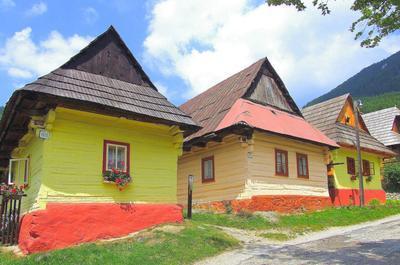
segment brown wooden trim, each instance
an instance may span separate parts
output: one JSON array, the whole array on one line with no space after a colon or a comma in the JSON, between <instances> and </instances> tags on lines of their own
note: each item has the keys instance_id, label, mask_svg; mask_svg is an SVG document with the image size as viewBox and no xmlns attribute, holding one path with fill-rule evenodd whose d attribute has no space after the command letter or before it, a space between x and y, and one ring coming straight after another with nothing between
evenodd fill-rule
<instances>
[{"instance_id":1,"label":"brown wooden trim","mask_svg":"<svg viewBox=\"0 0 400 265\"><path fill-rule=\"evenodd\" d=\"M388 149L390 151L388 152L375 150L373 149L362 147L361 146L361 151L365 151L364 152L376 154L385 157L383 158L388 158L396 156L396 154L392 151ZM354 145L346 143L340 142L338 144L342 147L343 147L351 149L356 150L356 148ZM393 153L390 153L391 152Z\"/></svg>"},{"instance_id":2,"label":"brown wooden trim","mask_svg":"<svg viewBox=\"0 0 400 265\"><path fill-rule=\"evenodd\" d=\"M370 176L371 174L370 165L370 161L368 160L363 159L362 162L362 166L363 176Z\"/></svg>"},{"instance_id":3,"label":"brown wooden trim","mask_svg":"<svg viewBox=\"0 0 400 265\"><path fill-rule=\"evenodd\" d=\"M307 154L297 153L296 152L297 169L297 174L298 178L304 178L309 179L309 171L308 156ZM300 175L299 168L300 163L299 162L301 157L304 157L306 162L306 173L308 174L304 175Z\"/></svg>"},{"instance_id":4,"label":"brown wooden trim","mask_svg":"<svg viewBox=\"0 0 400 265\"><path fill-rule=\"evenodd\" d=\"M121 142L110 140L104 140L103 147L103 167L102 169L103 173L107 171L106 168L108 167L106 166L107 160L107 144L111 144L125 146L127 147L127 155L126 168L126 172L130 174L130 144L128 143Z\"/></svg>"},{"instance_id":5,"label":"brown wooden trim","mask_svg":"<svg viewBox=\"0 0 400 265\"><path fill-rule=\"evenodd\" d=\"M347 173L351 175L355 175L356 173L355 167L356 167L355 163L355 159L350 157L347 157L346 159L347 169Z\"/></svg>"},{"instance_id":6,"label":"brown wooden trim","mask_svg":"<svg viewBox=\"0 0 400 265\"><path fill-rule=\"evenodd\" d=\"M288 161L288 152L284 150L278 149L275 148L275 175L278 176L283 176L287 177L289 176ZM278 167L277 160L277 155L278 153L282 153L285 154L286 158L285 162L286 174L281 173L277 171Z\"/></svg>"},{"instance_id":7,"label":"brown wooden trim","mask_svg":"<svg viewBox=\"0 0 400 265\"><path fill-rule=\"evenodd\" d=\"M202 179L202 183L216 182L215 181L215 171L214 156L210 156L202 158L201 163ZM212 161L212 179L205 179L204 170L204 162L206 161Z\"/></svg>"}]
</instances>

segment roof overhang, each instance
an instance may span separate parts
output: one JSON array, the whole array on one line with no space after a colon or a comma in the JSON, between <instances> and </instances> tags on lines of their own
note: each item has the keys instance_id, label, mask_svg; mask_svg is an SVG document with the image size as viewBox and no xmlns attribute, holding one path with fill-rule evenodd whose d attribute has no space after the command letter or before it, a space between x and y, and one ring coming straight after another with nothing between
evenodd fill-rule
<instances>
[{"instance_id":1,"label":"roof overhang","mask_svg":"<svg viewBox=\"0 0 400 265\"><path fill-rule=\"evenodd\" d=\"M178 126L184 133L184 137L201 128L198 126L178 123L134 113L96 103L81 100L62 97L49 94L23 90L15 91L6 105L0 124L0 166L6 166L13 150L18 147L19 141L28 131L28 125L32 116L42 116L47 114L49 110L58 107L62 107L116 117L122 117L133 120L161 124L171 126Z\"/></svg>"},{"instance_id":2,"label":"roof overhang","mask_svg":"<svg viewBox=\"0 0 400 265\"><path fill-rule=\"evenodd\" d=\"M394 152L390 150L384 151L377 150L369 148L364 147L360 147L361 151L362 151L375 154L381 156L385 158L390 158L398 155ZM354 145L342 142L337 143L342 147L348 148L351 149L356 149L356 145L355 147Z\"/></svg>"}]
</instances>

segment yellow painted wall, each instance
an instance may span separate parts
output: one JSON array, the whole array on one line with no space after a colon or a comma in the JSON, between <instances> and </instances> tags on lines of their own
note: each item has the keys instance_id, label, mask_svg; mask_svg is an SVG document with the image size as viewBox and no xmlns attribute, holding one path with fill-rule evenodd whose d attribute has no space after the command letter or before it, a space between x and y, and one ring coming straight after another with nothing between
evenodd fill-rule
<instances>
[{"instance_id":1,"label":"yellow painted wall","mask_svg":"<svg viewBox=\"0 0 400 265\"><path fill-rule=\"evenodd\" d=\"M248 156L249 170L249 177L246 184L246 194L249 198L254 195L296 195L319 196L328 196L327 177L327 167L326 169L328 151L327 148L274 135L265 133L256 132L253 137L254 139L254 147L248 151L253 153ZM288 152L288 164L289 176L275 176L275 148L281 149ZM309 179L305 179L297 177L297 165L296 152L308 155Z\"/></svg>"},{"instance_id":2,"label":"yellow painted wall","mask_svg":"<svg viewBox=\"0 0 400 265\"><path fill-rule=\"evenodd\" d=\"M13 156L13 158L25 158L29 157L29 164L28 168L29 170L28 187L24 190L27 196L22 198L22 212L25 212L37 209L39 208L38 198L39 198L42 191L41 183L43 174L42 167L43 169L43 140L37 138L33 136L30 136L26 147L19 150L16 155ZM17 186L24 185L24 180L22 175L14 181Z\"/></svg>"},{"instance_id":3,"label":"yellow painted wall","mask_svg":"<svg viewBox=\"0 0 400 265\"><path fill-rule=\"evenodd\" d=\"M187 199L187 176L192 173L195 177L193 197L195 203L250 198L255 195L296 195L329 196L327 184L327 173L326 168L328 152L327 148L301 142L270 134L255 132L252 140L245 144L239 142L239 137L232 135L224 138L223 143L210 143L204 148L195 148L192 152L187 152L179 159L178 174L178 202L186 205ZM275 176L275 148L287 150L289 158L289 177ZM201 159L214 154L215 166L215 182L207 183L201 183ZM306 179L297 178L296 157L296 152L308 154L310 178Z\"/></svg>"},{"instance_id":4,"label":"yellow painted wall","mask_svg":"<svg viewBox=\"0 0 400 265\"><path fill-rule=\"evenodd\" d=\"M51 129L49 139L41 140L36 137L28 144L27 153L32 149L30 186L27 191L29 199L25 199L26 203L32 205L35 199L40 207L44 208L48 202L152 202L175 203L177 186L177 160L181 152L183 137L181 132L175 127L134 121L62 108L56 108L56 117ZM133 181L123 191L119 191L114 184L103 183L102 173L103 157L103 140L109 140L130 143L130 171ZM38 194L36 197L31 194Z\"/></svg>"},{"instance_id":5,"label":"yellow painted wall","mask_svg":"<svg viewBox=\"0 0 400 265\"><path fill-rule=\"evenodd\" d=\"M208 144L206 148L196 148L190 152L186 152L183 156L179 158L178 175L178 189L177 194L179 203L187 205L187 195L188 175L193 174L195 177L193 196L195 202L202 202L226 200L240 198L244 190L247 171L246 154L246 148L242 146L239 141L239 137L231 135L224 138L222 143L218 143L212 142ZM201 162L202 158L214 155L215 175L215 182L202 183L201 178Z\"/></svg>"},{"instance_id":6,"label":"yellow painted wall","mask_svg":"<svg viewBox=\"0 0 400 265\"><path fill-rule=\"evenodd\" d=\"M343 165L334 165L334 173L335 187L339 189L359 189L359 183L358 179L354 181L350 180L350 176L347 172L347 157L353 158L356 162L356 169L357 167L357 155L356 150L342 147L342 148L332 151L332 157L334 163L344 163ZM374 163L375 170L375 174L372 176L372 180L368 182L364 176L364 188L377 190L378 189L382 189L381 182L381 176L382 158L375 154L364 152L362 152L362 159L370 160L370 163Z\"/></svg>"}]
</instances>

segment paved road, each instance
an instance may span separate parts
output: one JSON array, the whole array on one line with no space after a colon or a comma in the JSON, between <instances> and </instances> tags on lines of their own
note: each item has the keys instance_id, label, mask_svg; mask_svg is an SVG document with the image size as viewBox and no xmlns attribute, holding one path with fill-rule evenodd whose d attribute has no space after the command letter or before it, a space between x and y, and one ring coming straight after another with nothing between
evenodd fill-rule
<instances>
[{"instance_id":1,"label":"paved road","mask_svg":"<svg viewBox=\"0 0 400 265\"><path fill-rule=\"evenodd\" d=\"M354 265L359 264L373 264L377 265L388 264L400 264L400 217L396 216L383 220L341 229L334 229L329 231L323 232L291 242L285 245L276 245L265 243L255 243L251 244L247 243L244 248L236 251L226 253L206 261L201 264L216 264L221 265L226 264L233 265L238 264L242 265L277 264L281 265L288 264L350 264Z\"/></svg>"}]
</instances>

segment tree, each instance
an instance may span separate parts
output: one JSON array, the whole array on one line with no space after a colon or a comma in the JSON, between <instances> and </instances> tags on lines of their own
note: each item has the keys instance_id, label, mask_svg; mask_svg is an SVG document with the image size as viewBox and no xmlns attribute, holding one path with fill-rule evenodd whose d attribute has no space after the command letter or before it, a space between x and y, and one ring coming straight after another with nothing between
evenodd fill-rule
<instances>
[{"instance_id":1,"label":"tree","mask_svg":"<svg viewBox=\"0 0 400 265\"><path fill-rule=\"evenodd\" d=\"M360 12L361 16L355 21L354 21L350 27L350 31L355 33L355 40L362 38L361 46L369 48L377 46L381 40L381 39L394 32L400 29L400 0L354 0L354 1L350 9L356 12ZM265 0L271 6L283 5L294 6L298 11L302 11L306 9L305 0ZM316 8L320 10L322 15L330 14L331 11L328 4L329 0L313 0L312 3Z\"/></svg>"}]
</instances>

